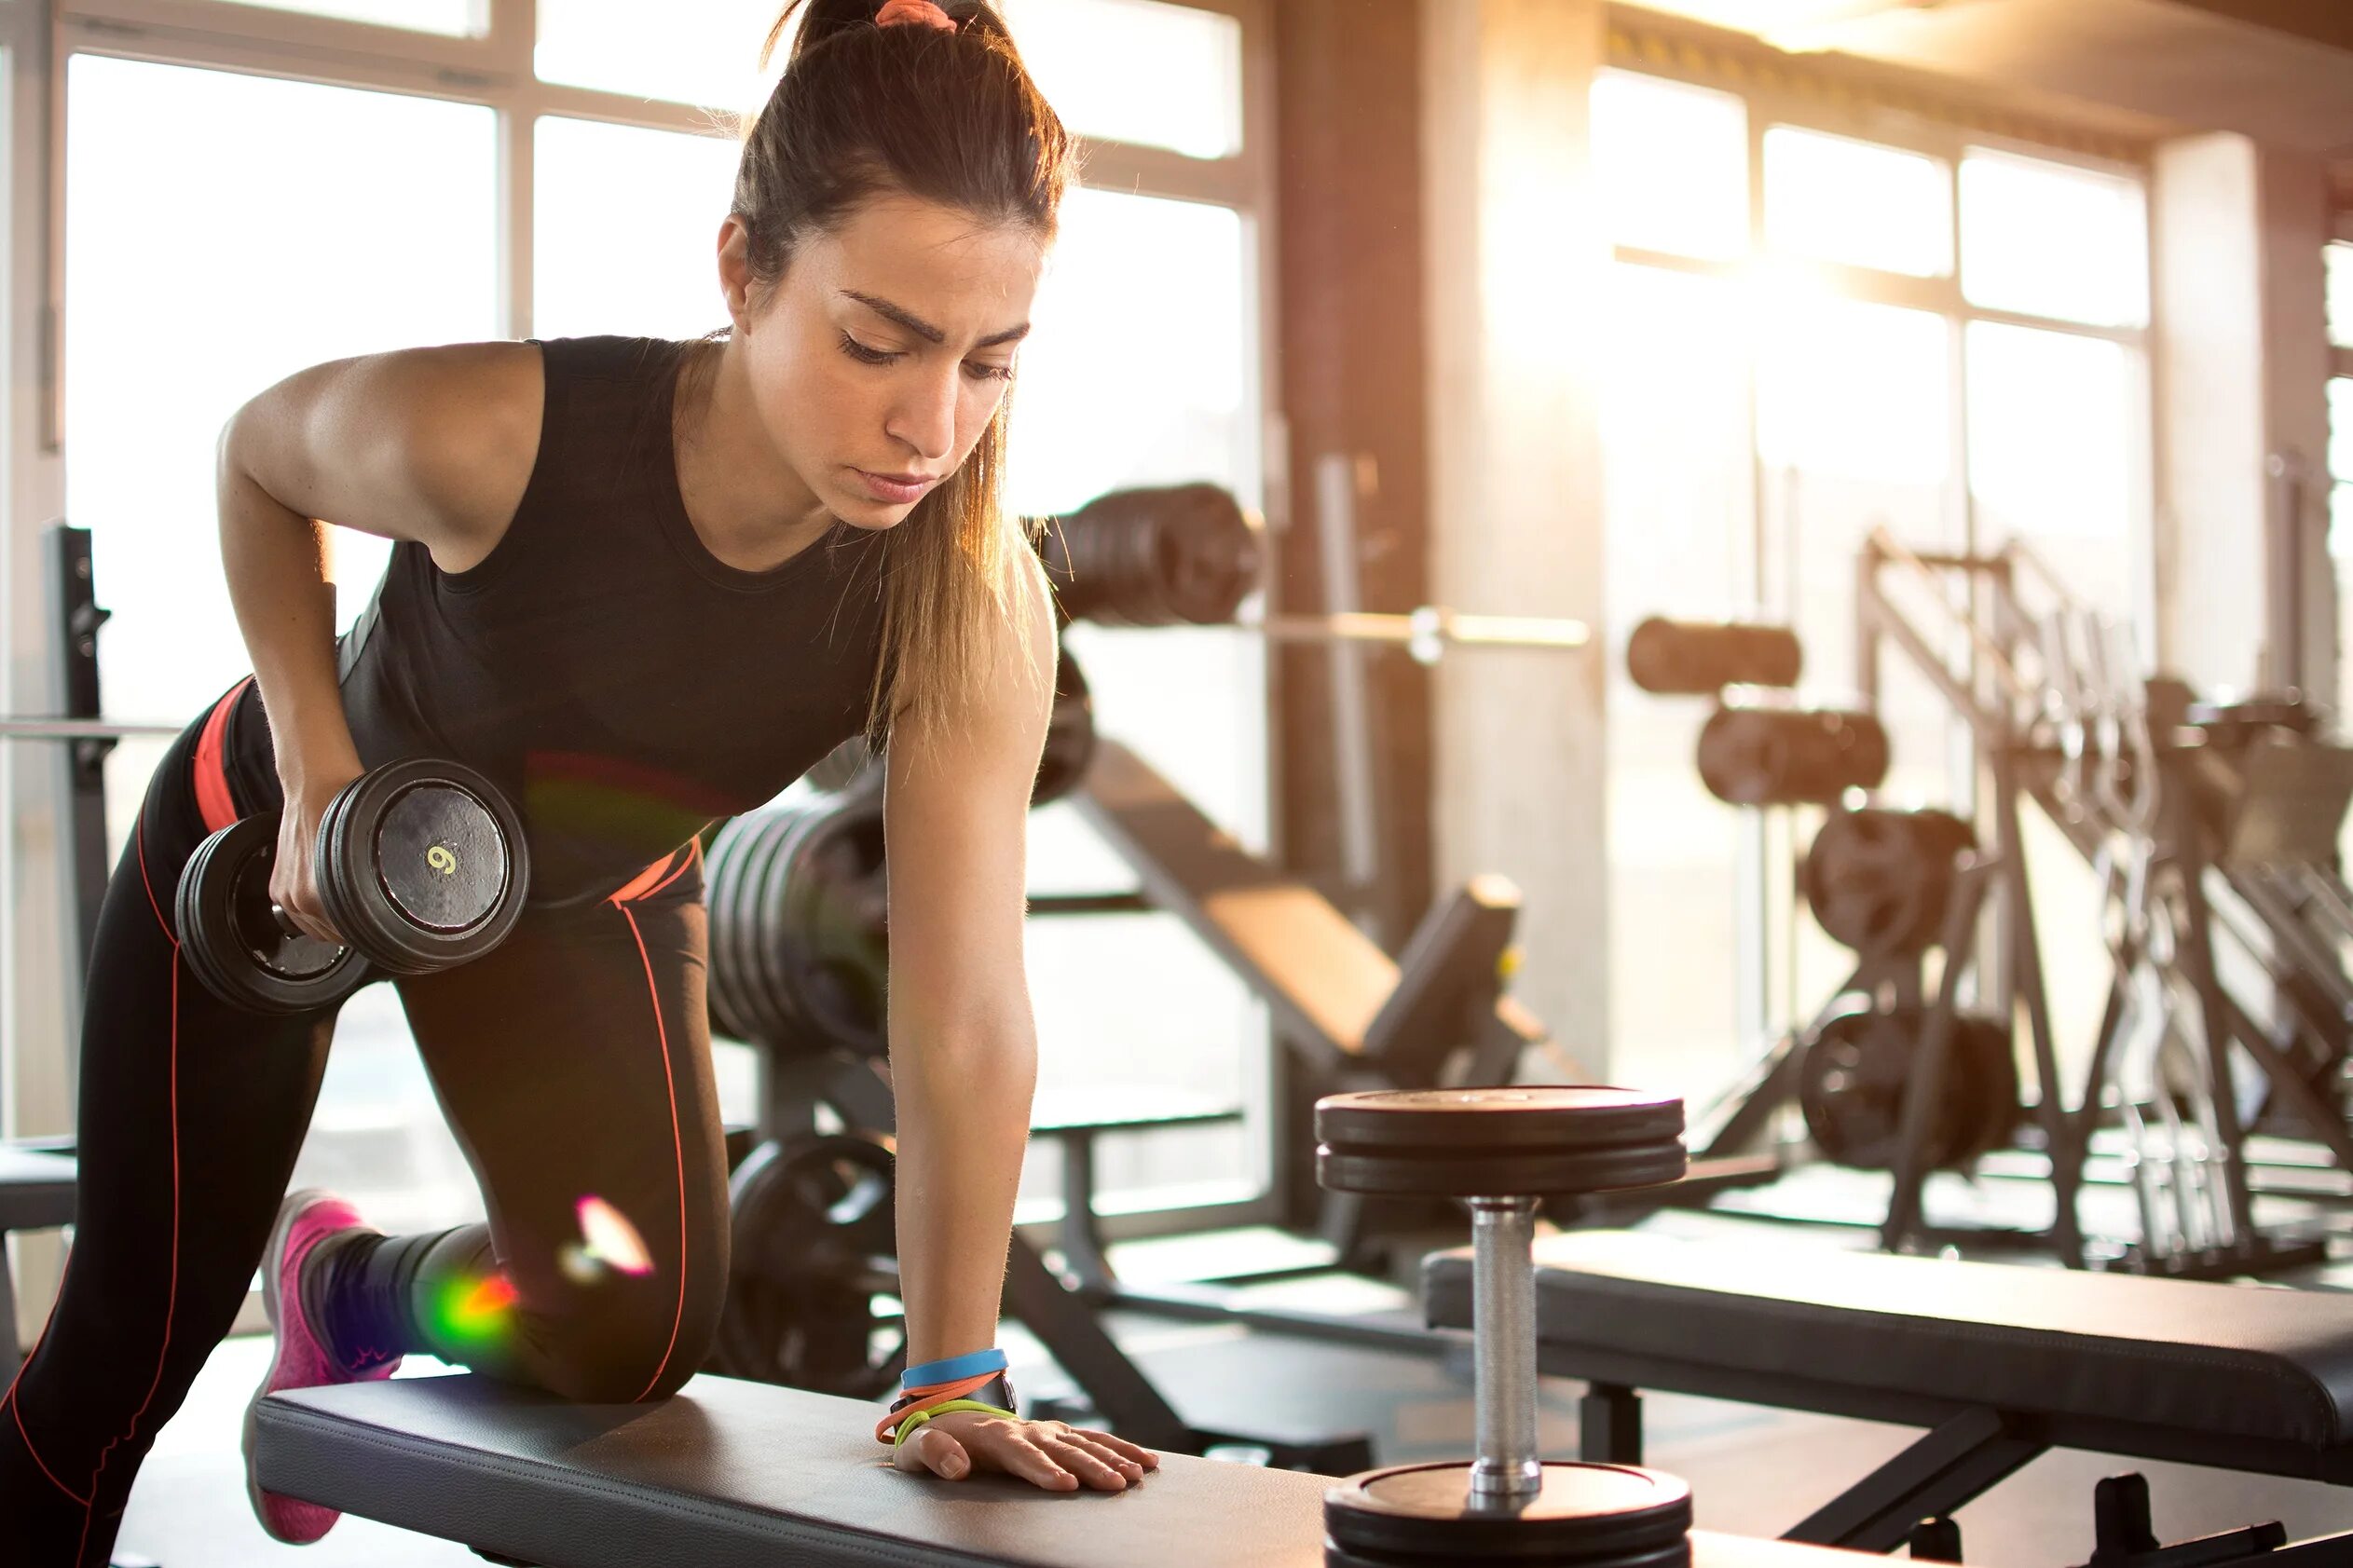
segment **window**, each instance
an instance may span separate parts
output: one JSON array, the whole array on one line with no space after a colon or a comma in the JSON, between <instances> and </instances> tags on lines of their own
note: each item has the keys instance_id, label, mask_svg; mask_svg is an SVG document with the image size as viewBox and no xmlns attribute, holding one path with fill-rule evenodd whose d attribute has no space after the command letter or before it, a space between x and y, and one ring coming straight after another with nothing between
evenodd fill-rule
<instances>
[{"instance_id":1,"label":"window","mask_svg":"<svg viewBox=\"0 0 2353 1568\"><path fill-rule=\"evenodd\" d=\"M549 116L539 120L535 132L533 334L541 337L614 334L687 338L728 325L717 268L717 236L730 207L739 147L732 140Z\"/></svg>"},{"instance_id":2,"label":"window","mask_svg":"<svg viewBox=\"0 0 2353 1568\"><path fill-rule=\"evenodd\" d=\"M478 34L486 31L487 0L235 0L253 7L299 13L452 35Z\"/></svg>"},{"instance_id":3,"label":"window","mask_svg":"<svg viewBox=\"0 0 2353 1568\"><path fill-rule=\"evenodd\" d=\"M1738 93L1611 69L1593 87L1594 172L1618 256L1600 389L1611 652L1646 614L1785 620L1805 646L1802 702L1837 706L1855 690L1854 574L1862 539L1881 525L1916 549L1990 551L2026 539L2089 601L2128 620L2140 617L2148 525L2147 246L2142 183L2129 172L1975 145L1957 129L1918 125L1867 140L1820 95L1753 81ZM1854 967L1793 898L1788 871L1820 815L1734 813L1700 791L1692 752L1705 706L1636 693L1610 669L1608 788L1614 1071L1704 1096L1722 1088L1746 1040L1809 1016ZM1894 804L1971 808L1975 773L1944 697L1897 655L1880 671L1893 763L1881 795ZM2080 856L2051 834L2029 845L2038 908L2084 892ZM2086 963L2052 965L2053 1003L2075 1036L2088 1037L2100 1002ZM2045 929L2095 929L2088 895ZM1762 199L1752 239L1749 191Z\"/></svg>"},{"instance_id":4,"label":"window","mask_svg":"<svg viewBox=\"0 0 2353 1568\"><path fill-rule=\"evenodd\" d=\"M745 111L756 110L766 97L766 86L781 74L786 50L782 44L762 78L759 51L783 7L783 0L666 0L657 8L636 0L537 0L538 34L534 61L535 73L543 81L635 97Z\"/></svg>"},{"instance_id":5,"label":"window","mask_svg":"<svg viewBox=\"0 0 2353 1568\"><path fill-rule=\"evenodd\" d=\"M2334 242L2324 249L2326 278L2326 310L2329 338L2334 348L2353 350L2353 242Z\"/></svg>"},{"instance_id":6,"label":"window","mask_svg":"<svg viewBox=\"0 0 2353 1568\"><path fill-rule=\"evenodd\" d=\"M1244 224L1231 209L1082 189L1066 199L1059 244L1037 302L1015 387L1008 486L1016 510L1029 516L1060 513L1120 486L1209 479L1257 505L1256 342L1246 331L1252 277ZM1035 919L1027 933L1044 1089L1069 1084L1188 1091L1248 1105L1264 1069L1265 1022L1239 982L1168 914ZM1213 627L1129 631L1074 625L1066 643L1091 685L1098 728L1129 744L1219 823L1251 844L1265 842L1264 705L1262 655L1253 641ZM1117 1139L1098 1151L1103 1190L1195 1183L1200 1198L1246 1198L1263 1183L1266 1128L1254 1119L1246 1126ZM1040 891L1102 891L1129 885L1133 878L1066 804L1032 814L1031 887ZM1058 1192L1060 1147L1033 1147L1022 1195L1047 1198Z\"/></svg>"},{"instance_id":7,"label":"window","mask_svg":"<svg viewBox=\"0 0 2353 1568\"><path fill-rule=\"evenodd\" d=\"M292 371L324 360L415 344L495 335L494 120L489 109L202 70L76 55L70 62L66 176L67 514L92 531L97 584L114 617L100 643L106 705L132 716L191 717L249 668L220 571L212 480L215 438L240 402ZM430 1225L478 1211L473 1185L418 1071L393 991L374 986L347 1007L298 1177L346 1190L379 1225ZM126 743L109 762L109 824L118 842L129 834L161 743ZM389 548L379 540L336 535L337 619L346 625L371 594Z\"/></svg>"},{"instance_id":8,"label":"window","mask_svg":"<svg viewBox=\"0 0 2353 1568\"><path fill-rule=\"evenodd\" d=\"M1979 307L2111 327L2141 327L2148 321L2147 231L2143 188L2135 181L2052 162L1973 148L1963 159L1960 180L1962 283L1968 301Z\"/></svg>"},{"instance_id":9,"label":"window","mask_svg":"<svg viewBox=\"0 0 2353 1568\"><path fill-rule=\"evenodd\" d=\"M1241 25L1233 16L1158 0L1005 0L1002 12L1032 74L1068 128L1081 136L1160 147L1202 159L1238 154L1242 147ZM1152 61L1150 70L1105 69L1106 61Z\"/></svg>"},{"instance_id":10,"label":"window","mask_svg":"<svg viewBox=\"0 0 2353 1568\"><path fill-rule=\"evenodd\" d=\"M1620 245L1717 260L1742 255L1748 248L1749 211L1745 106L1736 96L1620 71L1605 71L1597 77L1592 95L1592 133L1598 193L1611 237Z\"/></svg>"},{"instance_id":11,"label":"window","mask_svg":"<svg viewBox=\"0 0 2353 1568\"><path fill-rule=\"evenodd\" d=\"M1922 277L1948 275L1952 267L1950 168L1937 159L1877 144L1776 125L1764 137L1766 241L1778 252Z\"/></svg>"}]
</instances>

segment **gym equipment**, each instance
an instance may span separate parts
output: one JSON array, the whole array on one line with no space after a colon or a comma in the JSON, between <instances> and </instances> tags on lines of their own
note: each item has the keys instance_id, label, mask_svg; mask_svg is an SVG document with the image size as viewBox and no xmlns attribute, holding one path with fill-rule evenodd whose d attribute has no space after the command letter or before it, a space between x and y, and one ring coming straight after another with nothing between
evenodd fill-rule
<instances>
[{"instance_id":1,"label":"gym equipment","mask_svg":"<svg viewBox=\"0 0 2353 1568\"><path fill-rule=\"evenodd\" d=\"M1786 1529L1783 1539L1884 1554L1905 1545L1920 1521L2002 1508L1995 1485L2050 1449L2071 1449L2249 1474L2353 1482L2353 1326L2332 1294L1792 1246L1785 1228L1717 1218L1695 1237L1603 1230L1562 1233L1535 1243L1537 1365L1545 1375L1591 1380L1580 1411L1583 1459L1638 1466L1644 1460L1639 1389L1652 1389L1923 1428L1916 1442ZM2148 1538L2122 1554L2092 1560L2102 1568L2249 1567L2348 1561L2353 1535L2268 1554L2257 1535L2163 1548ZM1422 1278L1429 1320L1459 1332L1477 1325L1478 1258L1458 1247L1428 1258ZM2100 1507L2120 1527L2134 1522L2128 1496Z\"/></svg>"},{"instance_id":2,"label":"gym equipment","mask_svg":"<svg viewBox=\"0 0 2353 1568\"><path fill-rule=\"evenodd\" d=\"M1785 627L1737 622L1686 622L1654 615L1639 623L1629 636L1625 657L1630 678L1638 689L1660 695L1716 695L1726 686L1751 685L1788 688L1797 686L1802 670L1802 648L1794 632Z\"/></svg>"},{"instance_id":3,"label":"gym equipment","mask_svg":"<svg viewBox=\"0 0 2353 1568\"><path fill-rule=\"evenodd\" d=\"M1725 803L1742 806L1836 804L1848 790L1874 788L1884 780L1890 759L1886 733L1870 714L1811 709L1719 706L1703 726L1698 747L1699 770L1708 790Z\"/></svg>"},{"instance_id":4,"label":"gym equipment","mask_svg":"<svg viewBox=\"0 0 2353 1568\"><path fill-rule=\"evenodd\" d=\"M0 1141L0 1389L12 1383L24 1352L17 1338L16 1304L9 1269L6 1265L6 1238L12 1232L55 1229L74 1223L77 1172L70 1142L53 1145L29 1141Z\"/></svg>"},{"instance_id":5,"label":"gym equipment","mask_svg":"<svg viewBox=\"0 0 2353 1568\"><path fill-rule=\"evenodd\" d=\"M1839 943L1867 956L1910 954L1925 950L1936 939L1950 897L1958 856L1976 848L1974 830L1951 813L1940 811L1902 811L1872 807L1853 810L1832 809L1800 866L1799 889L1822 929Z\"/></svg>"},{"instance_id":6,"label":"gym equipment","mask_svg":"<svg viewBox=\"0 0 2353 1568\"><path fill-rule=\"evenodd\" d=\"M1327 1568L1415 1568L1418 1565L1539 1561L1590 1563L1598 1568L1668 1568L1690 1561L1690 1493L1676 1478L1630 1466L1542 1462L1536 1443L1537 1298L1531 1249L1539 1194L1597 1192L1672 1182L1685 1173L1681 1101L1596 1086L1342 1093L1316 1105L1319 1179L1331 1188L1374 1195L1437 1195L1462 1199L1473 1217L1477 1458L1467 1463L1396 1466L1352 1476L1325 1496Z\"/></svg>"},{"instance_id":7,"label":"gym equipment","mask_svg":"<svg viewBox=\"0 0 2353 1568\"><path fill-rule=\"evenodd\" d=\"M877 1460L874 1405L723 1378L699 1377L661 1405L583 1407L471 1375L335 1385L274 1395L255 1407L254 1475L266 1490L461 1543L499 1560L589 1568L640 1568L649 1561L733 1568L788 1562L799 1568L1315 1568L1324 1560L1319 1513L1330 1479L1167 1453L1143 1479L1117 1495L1047 1496L1016 1478L978 1474L957 1483L923 1482ZM1855 1560L1819 1548L1694 1532L1690 1539L1694 1568L1842 1568Z\"/></svg>"},{"instance_id":8,"label":"gym equipment","mask_svg":"<svg viewBox=\"0 0 2353 1568\"><path fill-rule=\"evenodd\" d=\"M1210 483L1113 491L1045 525L1036 541L1064 618L1115 627L1227 624L1257 584L1262 566L1262 528L1227 490Z\"/></svg>"},{"instance_id":9,"label":"gym equipment","mask_svg":"<svg viewBox=\"0 0 2353 1568\"><path fill-rule=\"evenodd\" d=\"M872 791L853 790L774 805L733 819L721 827L707 853L707 898L711 915L709 1000L721 1033L782 1053L821 1052L838 1046L875 1058L886 1054L887 892L882 798Z\"/></svg>"},{"instance_id":10,"label":"gym equipment","mask_svg":"<svg viewBox=\"0 0 2353 1568\"><path fill-rule=\"evenodd\" d=\"M417 757L370 769L335 794L320 822L315 871L325 913L348 944L339 948L299 933L270 900L268 886L280 820L276 812L245 817L202 840L185 866L174 895L182 950L197 975L222 1000L252 1011L291 1015L333 1006L376 972L420 975L471 961L496 948L521 917L528 879L528 855L520 820L489 780L456 762Z\"/></svg>"},{"instance_id":11,"label":"gym equipment","mask_svg":"<svg viewBox=\"0 0 2353 1568\"><path fill-rule=\"evenodd\" d=\"M1158 627L1185 624L1226 626L1284 643L1397 645L1423 663L1433 662L1449 645L1574 649L1591 642L1591 630L1582 620L1548 617L1469 614L1428 606L1405 613L1256 614L1243 608L1261 585L1263 525L1223 488L1203 483L1111 492L1041 527L1034 543L1057 589L1060 618L1122 627Z\"/></svg>"},{"instance_id":12,"label":"gym equipment","mask_svg":"<svg viewBox=\"0 0 2353 1568\"><path fill-rule=\"evenodd\" d=\"M1805 1040L1797 1095L1810 1133L1822 1152L1836 1163L1863 1170L1892 1168L1896 1162L1906 1094L1929 1022L1929 1009L1913 1003L1888 1008L1857 1004L1821 1022ZM1997 1018L1963 1014L1952 1018L1951 1058L1943 1094L1931 1108L1929 1141L1921 1158L1926 1169L1954 1169L2006 1144L2017 1125L2019 1089L2012 1039Z\"/></svg>"},{"instance_id":13,"label":"gym equipment","mask_svg":"<svg viewBox=\"0 0 2353 1568\"><path fill-rule=\"evenodd\" d=\"M761 1144L736 1168L730 1181L731 1245L728 1298L708 1370L865 1400L887 1393L906 1366L906 1341L902 1320L895 1342L877 1350L877 1335L893 1326L873 1313L873 1296L896 1290L894 1149L887 1136L860 1131L799 1140L788 1146L773 1140Z\"/></svg>"},{"instance_id":14,"label":"gym equipment","mask_svg":"<svg viewBox=\"0 0 2353 1568\"><path fill-rule=\"evenodd\" d=\"M2261 1273L2317 1259L2317 1240L2260 1230L2252 1220L2240 1056L2267 1116L2324 1146L2339 1167L2353 1172L2353 1140L2332 1080L2346 1058L2353 994L2332 915L2353 899L2334 866L2335 838L2353 791L2353 752L2314 741L2300 703L2265 700L2240 713L2201 704L2182 682L2141 675L2129 631L2079 603L2032 551L2016 541L1990 555L1916 553L1881 528L1866 539L1858 574L1858 678L1867 705L1876 706L1882 658L1892 644L1968 725L1992 787L1986 867L2001 886L2000 961L1989 966L1988 1012L2026 1017L2039 1096L2032 1109L2058 1202L2046 1242L2067 1261L2170 1275ZM2108 1005L2079 1085L2069 1085L2053 1038L2019 822L2030 799L2093 869L2103 890L2101 938L2113 968ZM2139 1237L2087 1242L2075 1211L2095 1138L2118 1126L2142 1220ZM1899 1179L1884 1235L1898 1248L1920 1234L1918 1194Z\"/></svg>"}]
</instances>

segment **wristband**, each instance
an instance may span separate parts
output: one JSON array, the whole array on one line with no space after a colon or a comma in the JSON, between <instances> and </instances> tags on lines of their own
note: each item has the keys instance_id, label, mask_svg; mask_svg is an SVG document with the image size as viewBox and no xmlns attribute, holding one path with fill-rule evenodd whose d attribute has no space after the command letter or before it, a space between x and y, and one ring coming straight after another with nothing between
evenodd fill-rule
<instances>
[{"instance_id":1,"label":"wristband","mask_svg":"<svg viewBox=\"0 0 2353 1568\"><path fill-rule=\"evenodd\" d=\"M902 1378L902 1390L911 1392L987 1373L1005 1370L1009 1363L1002 1349L992 1348L951 1358L937 1360L907 1369Z\"/></svg>"}]
</instances>

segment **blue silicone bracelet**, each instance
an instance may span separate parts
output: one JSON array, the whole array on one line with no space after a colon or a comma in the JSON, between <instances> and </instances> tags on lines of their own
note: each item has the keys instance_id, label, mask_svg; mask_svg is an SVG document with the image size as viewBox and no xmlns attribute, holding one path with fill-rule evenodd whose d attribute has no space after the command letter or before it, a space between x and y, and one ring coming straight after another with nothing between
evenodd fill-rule
<instances>
[{"instance_id":1,"label":"blue silicone bracelet","mask_svg":"<svg viewBox=\"0 0 2353 1568\"><path fill-rule=\"evenodd\" d=\"M903 1377L902 1391L929 1386L1006 1370L1009 1362L1002 1349L992 1349L909 1368Z\"/></svg>"}]
</instances>

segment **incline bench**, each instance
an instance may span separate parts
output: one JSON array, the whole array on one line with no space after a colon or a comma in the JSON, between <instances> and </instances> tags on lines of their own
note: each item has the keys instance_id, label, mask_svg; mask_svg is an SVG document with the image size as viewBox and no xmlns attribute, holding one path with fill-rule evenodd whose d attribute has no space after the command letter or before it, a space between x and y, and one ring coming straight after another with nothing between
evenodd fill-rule
<instances>
[{"instance_id":1,"label":"incline bench","mask_svg":"<svg viewBox=\"0 0 2353 1568\"><path fill-rule=\"evenodd\" d=\"M2353 1482L2353 1300L2340 1294L1786 1247L1746 1238L1697 1242L1631 1232L1584 1231L1540 1238L1535 1248L1539 1370L1592 1383L1580 1414L1583 1458L1640 1464L1639 1388L1652 1388L1930 1428L1926 1436L1787 1533L1784 1538L1885 1552L1906 1541L1917 1520L1949 1514L2050 1448L2068 1448L2343 1484ZM1471 1254L1457 1248L1424 1261L1424 1312L1431 1327L1471 1329ZM2353 1562L2353 1537L2339 1537L2296 1555Z\"/></svg>"},{"instance_id":2,"label":"incline bench","mask_svg":"<svg viewBox=\"0 0 2353 1568\"><path fill-rule=\"evenodd\" d=\"M896 1472L869 1434L879 1407L782 1387L703 1376L661 1406L576 1407L466 1375L344 1385L272 1396L257 1411L255 1464L265 1488L468 1545L496 1560L565 1568L752 1568L953 1564L964 1568L1322 1568L1322 1477L1172 1455L1128 1492L1050 1494L1005 1477L981 1476L952 1483ZM1824 1548L1694 1532L1693 1568L1869 1568L1864 1559Z\"/></svg>"}]
</instances>

